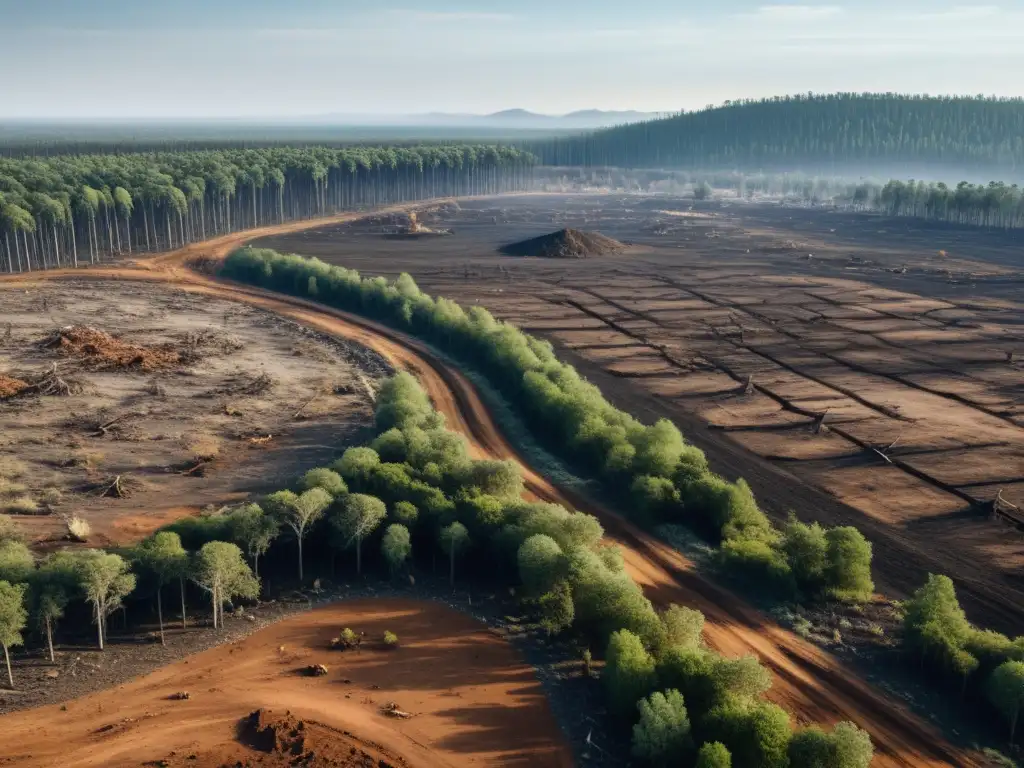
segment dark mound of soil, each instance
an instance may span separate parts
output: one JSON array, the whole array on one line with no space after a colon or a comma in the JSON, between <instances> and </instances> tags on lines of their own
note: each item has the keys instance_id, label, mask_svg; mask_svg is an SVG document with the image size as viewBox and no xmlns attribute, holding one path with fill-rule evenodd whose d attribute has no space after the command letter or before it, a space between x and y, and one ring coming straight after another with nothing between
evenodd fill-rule
<instances>
[{"instance_id":1,"label":"dark mound of soil","mask_svg":"<svg viewBox=\"0 0 1024 768\"><path fill-rule=\"evenodd\" d=\"M289 712L280 715L270 710L258 709L243 719L239 726L238 743L198 754L189 752L173 753L159 763L170 768L203 768L217 766L236 768L282 768L296 766L307 768L395 768L405 763L400 759L394 758L372 745L364 744L349 734L338 731L319 723L300 720Z\"/></svg>"},{"instance_id":2,"label":"dark mound of soil","mask_svg":"<svg viewBox=\"0 0 1024 768\"><path fill-rule=\"evenodd\" d=\"M512 256L550 258L584 258L621 252L625 247L622 243L603 235L572 229L563 229L556 232L505 246L500 249L501 253Z\"/></svg>"}]
</instances>

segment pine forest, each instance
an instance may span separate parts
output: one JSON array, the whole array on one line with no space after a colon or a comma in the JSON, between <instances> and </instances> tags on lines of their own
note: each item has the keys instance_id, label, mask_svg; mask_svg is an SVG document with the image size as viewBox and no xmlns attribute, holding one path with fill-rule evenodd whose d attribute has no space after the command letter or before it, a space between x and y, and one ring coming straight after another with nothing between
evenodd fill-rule
<instances>
[{"instance_id":1,"label":"pine forest","mask_svg":"<svg viewBox=\"0 0 1024 768\"><path fill-rule=\"evenodd\" d=\"M218 235L275 223L329 215L342 210L436 197L500 193L528 188L534 157L517 148L479 145L442 145L396 148L284 148L126 154L67 155L48 158L0 159L0 272L18 272L95 263L109 257L168 250Z\"/></svg>"}]
</instances>

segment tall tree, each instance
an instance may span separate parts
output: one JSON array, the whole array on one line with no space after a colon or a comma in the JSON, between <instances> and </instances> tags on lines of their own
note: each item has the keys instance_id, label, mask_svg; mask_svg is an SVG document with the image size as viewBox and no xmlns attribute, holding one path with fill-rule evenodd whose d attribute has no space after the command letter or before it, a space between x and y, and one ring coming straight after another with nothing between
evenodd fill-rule
<instances>
[{"instance_id":1,"label":"tall tree","mask_svg":"<svg viewBox=\"0 0 1024 768\"><path fill-rule=\"evenodd\" d=\"M254 576L243 558L242 552L236 545L225 542L215 541L203 545L197 554L192 579L202 588L210 593L213 607L213 620L214 628L223 627L223 604L236 597L253 598L258 596L260 587L259 580Z\"/></svg>"}]
</instances>

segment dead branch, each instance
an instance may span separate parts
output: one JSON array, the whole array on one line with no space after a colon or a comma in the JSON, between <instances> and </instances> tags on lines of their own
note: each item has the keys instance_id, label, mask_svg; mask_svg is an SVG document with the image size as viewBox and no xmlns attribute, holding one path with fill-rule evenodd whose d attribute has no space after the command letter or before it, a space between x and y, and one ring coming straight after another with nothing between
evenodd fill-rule
<instances>
[{"instance_id":1,"label":"dead branch","mask_svg":"<svg viewBox=\"0 0 1024 768\"><path fill-rule=\"evenodd\" d=\"M122 476L118 474L109 485L101 489L98 495L101 497L126 498L128 494L122 483Z\"/></svg>"},{"instance_id":2,"label":"dead branch","mask_svg":"<svg viewBox=\"0 0 1024 768\"><path fill-rule=\"evenodd\" d=\"M822 432L827 431L827 427L825 425L825 420L831 408L828 408L816 418L814 424L814 434L822 434Z\"/></svg>"},{"instance_id":3,"label":"dead branch","mask_svg":"<svg viewBox=\"0 0 1024 768\"><path fill-rule=\"evenodd\" d=\"M269 434L265 436L259 436L247 438L249 443L255 445L260 445L260 446L268 444L273 438L273 434Z\"/></svg>"},{"instance_id":4,"label":"dead branch","mask_svg":"<svg viewBox=\"0 0 1024 768\"><path fill-rule=\"evenodd\" d=\"M81 386L75 382L66 380L59 375L56 363L52 363L50 367L41 374L30 384L28 391L45 396L68 396L81 391Z\"/></svg>"},{"instance_id":5,"label":"dead branch","mask_svg":"<svg viewBox=\"0 0 1024 768\"><path fill-rule=\"evenodd\" d=\"M299 409L293 414L293 419L298 419L306 408L314 402L322 393L318 391L311 397L301 405Z\"/></svg>"},{"instance_id":6,"label":"dead branch","mask_svg":"<svg viewBox=\"0 0 1024 768\"><path fill-rule=\"evenodd\" d=\"M192 467L182 471L176 473L183 476L192 476L198 474L201 478L205 472L205 468L212 464L212 460L200 460Z\"/></svg>"},{"instance_id":7,"label":"dead branch","mask_svg":"<svg viewBox=\"0 0 1024 768\"><path fill-rule=\"evenodd\" d=\"M752 395L755 393L756 389L753 375L748 375L746 383L744 389L744 394L748 395Z\"/></svg>"},{"instance_id":8,"label":"dead branch","mask_svg":"<svg viewBox=\"0 0 1024 768\"><path fill-rule=\"evenodd\" d=\"M123 414L96 427L96 431L89 436L91 437L106 437L110 429L128 417L131 414Z\"/></svg>"},{"instance_id":9,"label":"dead branch","mask_svg":"<svg viewBox=\"0 0 1024 768\"><path fill-rule=\"evenodd\" d=\"M890 444L884 449L884 453L888 453L902 438L903 434L902 431L897 438Z\"/></svg>"},{"instance_id":10,"label":"dead branch","mask_svg":"<svg viewBox=\"0 0 1024 768\"><path fill-rule=\"evenodd\" d=\"M882 451L876 448L872 448L868 449L873 452L883 459L887 464L892 464L892 460Z\"/></svg>"}]
</instances>

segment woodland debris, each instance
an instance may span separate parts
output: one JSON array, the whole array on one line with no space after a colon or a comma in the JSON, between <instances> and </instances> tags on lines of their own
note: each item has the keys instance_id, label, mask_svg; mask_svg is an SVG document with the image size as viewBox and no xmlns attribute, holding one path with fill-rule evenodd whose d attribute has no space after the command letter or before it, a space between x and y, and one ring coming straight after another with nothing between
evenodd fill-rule
<instances>
[{"instance_id":1,"label":"woodland debris","mask_svg":"<svg viewBox=\"0 0 1024 768\"><path fill-rule=\"evenodd\" d=\"M168 698L171 700L189 700L191 697L189 691L181 691L171 694Z\"/></svg>"},{"instance_id":2,"label":"woodland debris","mask_svg":"<svg viewBox=\"0 0 1024 768\"><path fill-rule=\"evenodd\" d=\"M53 363L50 367L37 376L30 384L26 392L47 396L69 396L83 391L81 385L76 382L65 379L59 375L57 364Z\"/></svg>"},{"instance_id":3,"label":"woodland debris","mask_svg":"<svg viewBox=\"0 0 1024 768\"><path fill-rule=\"evenodd\" d=\"M412 713L407 712L403 710L394 702L387 702L380 707L381 714L390 717L402 719L409 719L413 717Z\"/></svg>"},{"instance_id":4,"label":"woodland debris","mask_svg":"<svg viewBox=\"0 0 1024 768\"><path fill-rule=\"evenodd\" d=\"M30 388L30 384L22 380L0 373L0 400L12 398L20 394Z\"/></svg>"},{"instance_id":5,"label":"woodland debris","mask_svg":"<svg viewBox=\"0 0 1024 768\"><path fill-rule=\"evenodd\" d=\"M149 347L126 342L98 329L87 326L65 326L54 330L39 343L42 348L55 350L64 356L80 358L88 367L98 370L129 369L152 371L179 365L183 362L182 355L172 347L165 345Z\"/></svg>"},{"instance_id":6,"label":"woodland debris","mask_svg":"<svg viewBox=\"0 0 1024 768\"><path fill-rule=\"evenodd\" d=\"M329 670L327 666L323 664L313 664L305 667L304 671L307 676L319 677L320 676L326 676Z\"/></svg>"}]
</instances>

